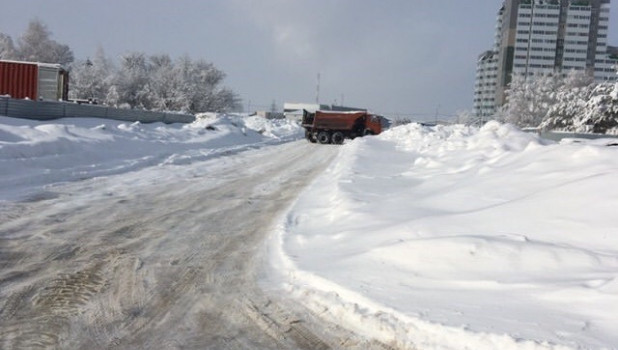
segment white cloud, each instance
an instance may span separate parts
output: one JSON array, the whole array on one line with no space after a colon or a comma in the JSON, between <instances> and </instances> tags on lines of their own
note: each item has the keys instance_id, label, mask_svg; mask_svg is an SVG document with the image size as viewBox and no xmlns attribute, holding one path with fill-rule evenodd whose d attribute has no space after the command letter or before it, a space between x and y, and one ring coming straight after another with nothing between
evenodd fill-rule
<instances>
[{"instance_id":1,"label":"white cloud","mask_svg":"<svg viewBox=\"0 0 618 350\"><path fill-rule=\"evenodd\" d=\"M314 3L296 1L276 0L232 0L228 3L244 15L248 21L254 22L258 29L264 31L270 39L275 51L276 57L283 62L309 62L314 61L318 53L318 40L316 29L312 23L315 18L312 14L316 12Z\"/></svg>"}]
</instances>

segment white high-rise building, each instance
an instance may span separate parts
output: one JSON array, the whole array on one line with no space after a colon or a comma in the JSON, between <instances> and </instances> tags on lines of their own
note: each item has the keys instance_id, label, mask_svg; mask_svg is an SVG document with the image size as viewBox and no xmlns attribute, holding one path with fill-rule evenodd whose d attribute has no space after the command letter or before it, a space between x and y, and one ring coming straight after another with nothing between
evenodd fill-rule
<instances>
[{"instance_id":1,"label":"white high-rise building","mask_svg":"<svg viewBox=\"0 0 618 350\"><path fill-rule=\"evenodd\" d=\"M598 81L615 81L618 62L615 48L608 46L607 41L610 7L610 0L505 0L498 14L495 47L479 56L475 88L474 110L477 117L489 118L504 104L505 92L513 74L519 74L530 76L537 74L557 73L566 74L571 70L584 70Z\"/></svg>"},{"instance_id":2,"label":"white high-rise building","mask_svg":"<svg viewBox=\"0 0 618 350\"><path fill-rule=\"evenodd\" d=\"M498 69L497 62L497 51L489 50L479 56L477 64L474 106L476 117L488 118L494 115L496 108L496 96L497 74Z\"/></svg>"}]
</instances>

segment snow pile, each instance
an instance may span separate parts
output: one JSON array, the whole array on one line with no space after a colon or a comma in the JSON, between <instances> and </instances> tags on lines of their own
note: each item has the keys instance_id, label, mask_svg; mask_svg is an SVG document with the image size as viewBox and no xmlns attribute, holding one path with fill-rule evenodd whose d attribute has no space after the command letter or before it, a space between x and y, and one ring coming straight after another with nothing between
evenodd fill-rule
<instances>
[{"instance_id":1,"label":"snow pile","mask_svg":"<svg viewBox=\"0 0 618 350\"><path fill-rule=\"evenodd\" d=\"M299 123L286 119L267 119L257 116L252 116L244 118L245 125L250 128L257 131L261 134L268 137L279 139L283 139L291 137L303 137L303 129L299 129Z\"/></svg>"},{"instance_id":2,"label":"snow pile","mask_svg":"<svg viewBox=\"0 0 618 350\"><path fill-rule=\"evenodd\" d=\"M359 331L396 345L424 349L618 349L618 218L615 214L618 192L616 184L618 165L618 147L606 147L611 141L547 143L507 125L492 122L480 129L458 126L427 128L415 124L394 128L377 137L358 139L344 145L336 162L304 192L283 221L271 246L275 283L283 283L288 291L322 314Z\"/></svg>"},{"instance_id":3,"label":"snow pile","mask_svg":"<svg viewBox=\"0 0 618 350\"><path fill-rule=\"evenodd\" d=\"M265 120L260 128L268 129L267 133L255 127L257 122L243 117L214 114L204 114L191 124L142 124L92 118L81 118L63 119L46 122L0 117L0 200L24 198L33 195L46 186L54 183L79 180L134 171L150 166L177 165L186 164L245 149L294 140L302 136L302 129L296 124L275 124Z\"/></svg>"}]
</instances>

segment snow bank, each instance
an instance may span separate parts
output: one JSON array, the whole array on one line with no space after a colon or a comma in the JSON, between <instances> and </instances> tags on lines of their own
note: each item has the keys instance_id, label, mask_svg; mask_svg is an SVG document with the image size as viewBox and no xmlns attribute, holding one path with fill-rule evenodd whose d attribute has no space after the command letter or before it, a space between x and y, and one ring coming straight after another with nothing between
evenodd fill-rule
<instances>
[{"instance_id":1,"label":"snow bank","mask_svg":"<svg viewBox=\"0 0 618 350\"><path fill-rule=\"evenodd\" d=\"M617 349L618 344L618 217L614 214L617 196L618 147L606 147L612 141L545 142L507 125L492 122L480 129L458 126L427 128L416 124L391 129L378 137L358 139L344 145L336 162L304 192L282 222L271 246L275 283L283 283L289 292L323 315L354 329L396 345L424 349Z\"/></svg>"},{"instance_id":2,"label":"snow bank","mask_svg":"<svg viewBox=\"0 0 618 350\"><path fill-rule=\"evenodd\" d=\"M21 199L34 195L48 185L60 182L72 181L133 171L152 166L177 165L186 164L245 149L294 140L302 136L302 130L297 124L280 122L274 123L265 120L260 123L253 119L236 116L213 114L203 114L193 124L143 124L91 118L74 118L42 122L4 117L0 117L0 200Z\"/></svg>"},{"instance_id":3,"label":"snow bank","mask_svg":"<svg viewBox=\"0 0 618 350\"><path fill-rule=\"evenodd\" d=\"M244 122L247 127L252 129L265 136L277 139L285 139L291 137L299 138L304 136L304 129L299 129L299 123L285 119L267 119L258 116L244 117Z\"/></svg>"}]
</instances>

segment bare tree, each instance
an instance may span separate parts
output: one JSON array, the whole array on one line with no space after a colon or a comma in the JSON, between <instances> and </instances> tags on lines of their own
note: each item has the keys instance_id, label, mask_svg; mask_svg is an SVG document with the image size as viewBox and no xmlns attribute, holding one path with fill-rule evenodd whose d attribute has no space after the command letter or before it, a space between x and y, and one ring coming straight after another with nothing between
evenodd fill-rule
<instances>
[{"instance_id":1,"label":"bare tree","mask_svg":"<svg viewBox=\"0 0 618 350\"><path fill-rule=\"evenodd\" d=\"M60 44L51 39L51 34L46 25L36 18L30 22L26 31L18 40L17 56L23 60L50 63L57 63L63 65L67 65L74 61L73 53L67 45Z\"/></svg>"}]
</instances>

